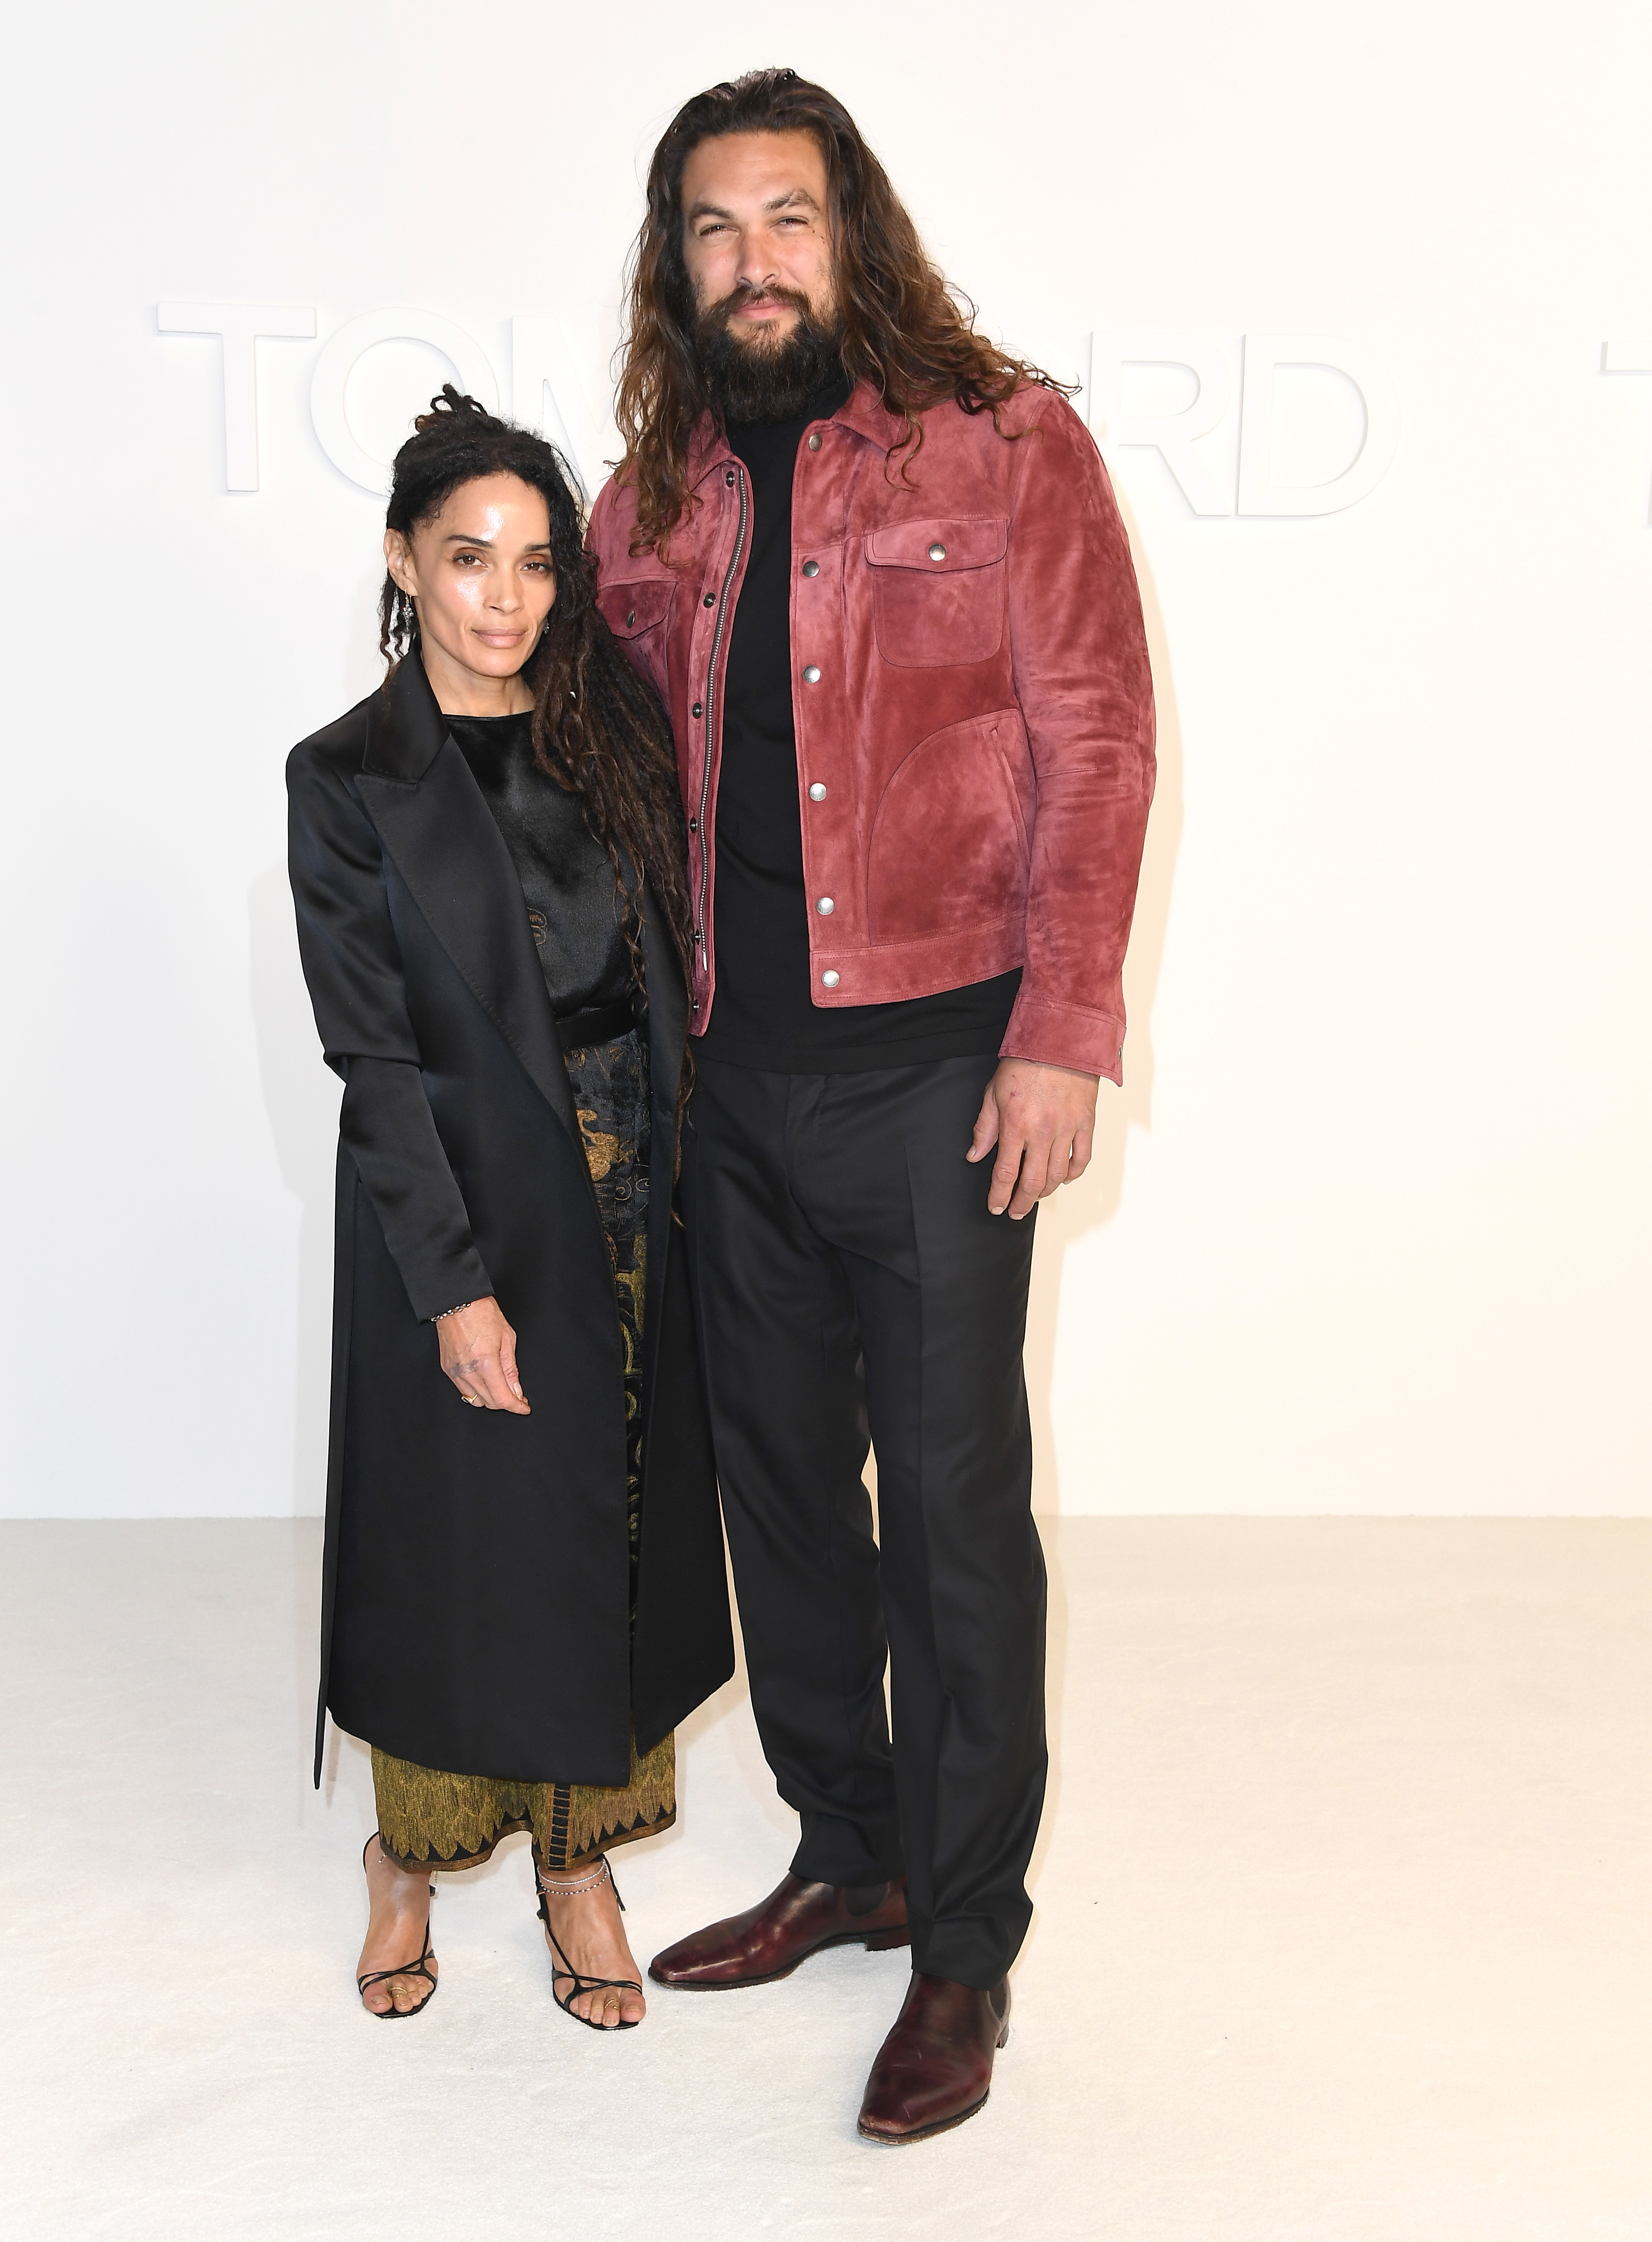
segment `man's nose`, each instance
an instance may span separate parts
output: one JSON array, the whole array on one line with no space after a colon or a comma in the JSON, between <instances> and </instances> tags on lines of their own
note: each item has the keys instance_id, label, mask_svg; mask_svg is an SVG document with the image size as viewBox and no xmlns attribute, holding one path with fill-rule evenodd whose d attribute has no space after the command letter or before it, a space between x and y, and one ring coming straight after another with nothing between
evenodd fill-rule
<instances>
[{"instance_id":1,"label":"man's nose","mask_svg":"<svg viewBox=\"0 0 1652 2242\"><path fill-rule=\"evenodd\" d=\"M760 293L778 278L764 245L749 238L742 243L735 276L737 283L755 294Z\"/></svg>"}]
</instances>

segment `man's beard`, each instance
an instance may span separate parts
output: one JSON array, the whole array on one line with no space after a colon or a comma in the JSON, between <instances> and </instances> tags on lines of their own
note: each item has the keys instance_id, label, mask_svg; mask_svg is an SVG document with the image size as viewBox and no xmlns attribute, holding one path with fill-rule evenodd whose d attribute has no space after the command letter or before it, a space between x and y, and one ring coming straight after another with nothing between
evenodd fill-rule
<instances>
[{"instance_id":1,"label":"man's beard","mask_svg":"<svg viewBox=\"0 0 1652 2242\"><path fill-rule=\"evenodd\" d=\"M725 420L741 423L778 422L802 417L811 400L837 373L842 330L820 320L802 292L771 286L761 291L761 299L788 305L797 312L796 323L783 340L740 341L732 330L731 315L745 303L758 299L758 292L741 287L702 313L696 321L694 339L696 361L714 406Z\"/></svg>"}]
</instances>

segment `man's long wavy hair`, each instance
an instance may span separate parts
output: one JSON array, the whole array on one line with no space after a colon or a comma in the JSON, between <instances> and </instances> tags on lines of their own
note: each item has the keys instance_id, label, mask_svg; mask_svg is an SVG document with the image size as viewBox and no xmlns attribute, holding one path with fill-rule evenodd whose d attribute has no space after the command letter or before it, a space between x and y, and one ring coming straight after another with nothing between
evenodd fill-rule
<instances>
[{"instance_id":1,"label":"man's long wavy hair","mask_svg":"<svg viewBox=\"0 0 1652 2242\"><path fill-rule=\"evenodd\" d=\"M789 70L767 70L718 84L693 98L678 112L655 150L647 183L647 213L635 248L629 281L629 330L615 413L627 447L618 476L635 489L637 514L631 550L664 549L689 500L685 466L690 440L710 401L695 353L695 305L683 249L682 178L688 157L708 138L733 133L808 131L821 149L827 171L843 363L850 379L869 379L886 407L906 424L894 449L914 458L923 441L922 413L950 399L970 413L990 411L997 425L1000 408L1027 381L1058 386L1041 370L1005 353L973 328L974 306L954 293L926 252L907 211L846 110L831 94Z\"/></svg>"},{"instance_id":2,"label":"man's long wavy hair","mask_svg":"<svg viewBox=\"0 0 1652 2242\"><path fill-rule=\"evenodd\" d=\"M640 985L644 974L633 882L647 878L687 971L690 921L682 817L672 733L661 703L615 643L596 603L594 565L584 547L581 505L573 475L554 447L531 432L498 418L448 384L396 454L386 526L406 536L437 515L453 492L475 479L512 474L541 493L547 502L556 594L542 634L520 675L534 693L533 735L535 760L547 775L583 798L588 822L614 864L616 906ZM419 650L416 605L386 573L379 601L380 650L391 671Z\"/></svg>"}]
</instances>

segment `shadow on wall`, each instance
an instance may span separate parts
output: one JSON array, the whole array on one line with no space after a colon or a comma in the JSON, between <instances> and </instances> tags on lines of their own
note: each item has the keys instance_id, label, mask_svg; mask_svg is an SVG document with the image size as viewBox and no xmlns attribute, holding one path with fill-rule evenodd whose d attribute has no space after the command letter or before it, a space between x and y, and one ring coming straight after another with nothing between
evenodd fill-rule
<instances>
[{"instance_id":1,"label":"shadow on wall","mask_svg":"<svg viewBox=\"0 0 1652 2242\"><path fill-rule=\"evenodd\" d=\"M333 1210L339 1106L342 1084L325 1064L300 966L286 866L283 861L257 876L249 892L249 992L263 1098L283 1183L299 1202L293 1456L293 1512L299 1516L324 1512L331 1367ZM342 628L331 643L339 661L338 676L304 717L319 725L370 693L385 675L377 653L377 605L385 574L375 527L366 539L371 551L353 579ZM271 751L285 756L286 742L271 742Z\"/></svg>"},{"instance_id":2,"label":"shadow on wall","mask_svg":"<svg viewBox=\"0 0 1652 2242\"><path fill-rule=\"evenodd\" d=\"M1158 775L1125 975L1127 1023L1123 1091L1101 1084L1091 1165L1080 1183L1064 1187L1040 1208L1029 1308L1025 1360L1036 1454L1035 1510L1051 1515L1061 1508L1051 1406L1057 1326L1063 1269L1069 1245L1112 1219L1122 1200L1129 1129L1151 1129L1154 1075L1152 1015L1161 970L1176 862L1184 823L1182 743L1163 615L1131 511L1120 494L1119 504L1130 540L1140 587L1157 706Z\"/></svg>"},{"instance_id":3,"label":"shadow on wall","mask_svg":"<svg viewBox=\"0 0 1652 2242\"><path fill-rule=\"evenodd\" d=\"M340 1084L325 1064L299 960L291 893L285 865L277 864L258 876L250 891L250 996L263 1098L283 1182L299 1202L293 1446L293 1512L303 1516L324 1510L330 1377L334 1177Z\"/></svg>"}]
</instances>

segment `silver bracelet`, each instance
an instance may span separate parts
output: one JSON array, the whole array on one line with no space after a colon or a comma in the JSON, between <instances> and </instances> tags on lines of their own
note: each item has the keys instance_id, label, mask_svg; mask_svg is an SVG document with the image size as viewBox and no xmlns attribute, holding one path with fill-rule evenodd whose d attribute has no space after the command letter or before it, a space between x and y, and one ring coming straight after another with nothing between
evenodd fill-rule
<instances>
[{"instance_id":1,"label":"silver bracelet","mask_svg":"<svg viewBox=\"0 0 1652 2242\"><path fill-rule=\"evenodd\" d=\"M540 1889L547 1897L575 1895L596 1889L611 1879L611 1870L608 1868L607 1856L599 1856L599 1864L595 1870L581 1881L565 1884L547 1884L542 1871L537 1871Z\"/></svg>"},{"instance_id":2,"label":"silver bracelet","mask_svg":"<svg viewBox=\"0 0 1652 2242\"><path fill-rule=\"evenodd\" d=\"M468 1300L457 1304L429 1319L433 1323L439 1323L460 1312L465 1308L476 1304L474 1300Z\"/></svg>"}]
</instances>

